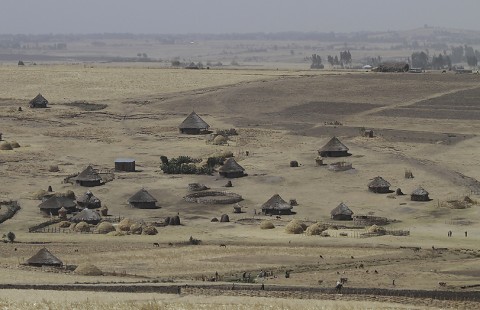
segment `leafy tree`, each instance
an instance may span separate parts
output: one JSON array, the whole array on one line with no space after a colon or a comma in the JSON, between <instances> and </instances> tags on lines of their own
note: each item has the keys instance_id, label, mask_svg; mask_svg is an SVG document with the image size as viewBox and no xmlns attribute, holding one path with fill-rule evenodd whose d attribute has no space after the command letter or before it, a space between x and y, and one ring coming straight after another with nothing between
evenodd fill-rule
<instances>
[{"instance_id":1,"label":"leafy tree","mask_svg":"<svg viewBox=\"0 0 480 310\"><path fill-rule=\"evenodd\" d=\"M327 62L332 66L334 66L334 58L330 55L328 55L327 58Z\"/></svg>"},{"instance_id":2,"label":"leafy tree","mask_svg":"<svg viewBox=\"0 0 480 310\"><path fill-rule=\"evenodd\" d=\"M412 65L412 67L419 68L426 68L428 65L428 57L427 53L423 52L414 52L411 57Z\"/></svg>"},{"instance_id":3,"label":"leafy tree","mask_svg":"<svg viewBox=\"0 0 480 310\"><path fill-rule=\"evenodd\" d=\"M478 61L477 57L473 55L474 56L468 56L466 57L467 63L468 65L472 67L476 67L478 65Z\"/></svg>"},{"instance_id":4,"label":"leafy tree","mask_svg":"<svg viewBox=\"0 0 480 310\"><path fill-rule=\"evenodd\" d=\"M451 48L451 59L453 63L458 63L462 61L464 56L464 47L460 45L461 46L454 47L453 45Z\"/></svg>"},{"instance_id":5,"label":"leafy tree","mask_svg":"<svg viewBox=\"0 0 480 310\"><path fill-rule=\"evenodd\" d=\"M312 63L310 68L313 69L323 69L324 67L323 63L322 65L322 60L320 56L321 55L313 54L311 60L312 58Z\"/></svg>"},{"instance_id":6,"label":"leafy tree","mask_svg":"<svg viewBox=\"0 0 480 310\"><path fill-rule=\"evenodd\" d=\"M16 235L12 232L8 232L6 236L8 240L12 243L13 243L16 237Z\"/></svg>"}]
</instances>

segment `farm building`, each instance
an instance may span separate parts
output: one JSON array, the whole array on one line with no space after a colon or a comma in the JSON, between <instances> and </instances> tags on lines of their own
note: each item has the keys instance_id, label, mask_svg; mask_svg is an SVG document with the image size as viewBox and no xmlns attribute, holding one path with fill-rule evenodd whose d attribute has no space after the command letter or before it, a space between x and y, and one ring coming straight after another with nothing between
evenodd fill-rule
<instances>
[{"instance_id":1,"label":"farm building","mask_svg":"<svg viewBox=\"0 0 480 310\"><path fill-rule=\"evenodd\" d=\"M411 201L430 201L429 194L426 190L421 187L416 188L411 194Z\"/></svg>"},{"instance_id":2,"label":"farm building","mask_svg":"<svg viewBox=\"0 0 480 310\"><path fill-rule=\"evenodd\" d=\"M227 178L236 178L245 176L245 172L244 174L245 169L237 163L235 159L231 157L225 161L225 162L223 166L219 168L219 174Z\"/></svg>"},{"instance_id":3,"label":"farm building","mask_svg":"<svg viewBox=\"0 0 480 310\"><path fill-rule=\"evenodd\" d=\"M128 199L129 204L133 207L135 208L146 209L154 209L158 208L156 205L157 200L143 188L140 190Z\"/></svg>"},{"instance_id":4,"label":"farm building","mask_svg":"<svg viewBox=\"0 0 480 310\"><path fill-rule=\"evenodd\" d=\"M322 148L318 150L318 152L321 157L338 157L349 156L348 150L349 150L338 138L334 136L326 143Z\"/></svg>"},{"instance_id":5,"label":"farm building","mask_svg":"<svg viewBox=\"0 0 480 310\"><path fill-rule=\"evenodd\" d=\"M101 202L96 196L95 197L91 191L87 191L86 193L81 196L77 199L77 203L80 209L86 208L91 209L96 209L101 208Z\"/></svg>"},{"instance_id":6,"label":"farm building","mask_svg":"<svg viewBox=\"0 0 480 310\"><path fill-rule=\"evenodd\" d=\"M101 220L102 219L100 215L96 210L93 210L86 208L71 218L70 221L73 222L77 223L81 222L85 222L89 224L98 224Z\"/></svg>"},{"instance_id":7,"label":"farm building","mask_svg":"<svg viewBox=\"0 0 480 310\"><path fill-rule=\"evenodd\" d=\"M62 197L52 196L38 205L40 211L48 215L58 215L59 211L62 207L66 209L68 214L69 213L73 212L76 210L77 206L74 200L67 197Z\"/></svg>"},{"instance_id":8,"label":"farm building","mask_svg":"<svg viewBox=\"0 0 480 310\"><path fill-rule=\"evenodd\" d=\"M368 185L369 192L370 191L374 193L389 193L391 192L390 189L391 184L380 176L376 176Z\"/></svg>"},{"instance_id":9,"label":"farm building","mask_svg":"<svg viewBox=\"0 0 480 310\"><path fill-rule=\"evenodd\" d=\"M135 159L129 158L119 158L115 160L115 171L131 172L135 172Z\"/></svg>"},{"instance_id":10,"label":"farm building","mask_svg":"<svg viewBox=\"0 0 480 310\"><path fill-rule=\"evenodd\" d=\"M208 130L210 126L197 114L193 111L191 112L183 122L179 125L179 129L180 133L185 134L203 134L208 133Z\"/></svg>"},{"instance_id":11,"label":"farm building","mask_svg":"<svg viewBox=\"0 0 480 310\"><path fill-rule=\"evenodd\" d=\"M331 211L331 218L334 220L352 220L352 217L353 213L350 209L346 204L342 202L335 208Z\"/></svg>"},{"instance_id":12,"label":"farm building","mask_svg":"<svg viewBox=\"0 0 480 310\"><path fill-rule=\"evenodd\" d=\"M32 108L47 108L48 102L41 94L39 94L29 102L29 107Z\"/></svg>"},{"instance_id":13,"label":"farm building","mask_svg":"<svg viewBox=\"0 0 480 310\"><path fill-rule=\"evenodd\" d=\"M63 262L55 256L45 248L42 248L33 256L27 260L27 264L31 266L39 267L46 266L59 267L63 265Z\"/></svg>"},{"instance_id":14,"label":"farm building","mask_svg":"<svg viewBox=\"0 0 480 310\"><path fill-rule=\"evenodd\" d=\"M275 194L266 202L262 205L262 213L266 215L289 215L293 213L291 211L293 207L288 203L284 200L283 200L279 194Z\"/></svg>"},{"instance_id":15,"label":"farm building","mask_svg":"<svg viewBox=\"0 0 480 310\"><path fill-rule=\"evenodd\" d=\"M86 169L79 174L75 179L77 184L81 186L90 187L102 185L102 180L99 174L94 170L92 166L89 165Z\"/></svg>"}]
</instances>

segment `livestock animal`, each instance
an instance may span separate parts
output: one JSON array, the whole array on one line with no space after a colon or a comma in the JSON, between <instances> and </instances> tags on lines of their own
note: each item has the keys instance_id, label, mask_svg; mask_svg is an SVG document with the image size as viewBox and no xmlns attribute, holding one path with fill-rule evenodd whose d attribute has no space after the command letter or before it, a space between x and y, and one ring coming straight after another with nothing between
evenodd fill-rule
<instances>
[{"instance_id":1,"label":"livestock animal","mask_svg":"<svg viewBox=\"0 0 480 310\"><path fill-rule=\"evenodd\" d=\"M348 278L340 278L340 283L343 284L347 283L348 282Z\"/></svg>"},{"instance_id":2,"label":"livestock animal","mask_svg":"<svg viewBox=\"0 0 480 310\"><path fill-rule=\"evenodd\" d=\"M159 247L159 243L156 242L152 244L154 245L152 246Z\"/></svg>"},{"instance_id":3,"label":"livestock animal","mask_svg":"<svg viewBox=\"0 0 480 310\"><path fill-rule=\"evenodd\" d=\"M226 244L220 244L220 247L222 247L226 248Z\"/></svg>"}]
</instances>

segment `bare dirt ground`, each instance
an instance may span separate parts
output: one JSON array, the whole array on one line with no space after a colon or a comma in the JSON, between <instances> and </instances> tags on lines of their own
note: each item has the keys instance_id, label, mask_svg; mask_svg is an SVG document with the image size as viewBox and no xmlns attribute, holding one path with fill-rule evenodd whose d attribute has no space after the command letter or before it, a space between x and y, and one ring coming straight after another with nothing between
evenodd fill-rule
<instances>
[{"instance_id":1,"label":"bare dirt ground","mask_svg":"<svg viewBox=\"0 0 480 310\"><path fill-rule=\"evenodd\" d=\"M20 142L21 147L10 151L0 150L0 198L19 200L22 209L16 216L0 225L0 232L14 231L18 242L13 244L0 243L0 284L9 284L138 283L142 282L199 283L218 272L222 280L228 282L246 272L255 276L262 270L272 271L275 275L264 280L266 285L295 285L329 288L341 277L348 278L347 287L429 290L470 291L477 289L460 287L480 285L478 264L480 255L479 209L477 205L461 210L440 207L441 202L466 195L478 201L480 171L478 158L480 119L473 113L460 113L454 108L451 119L436 108L451 109L450 103L476 111L480 91L476 75L432 74L419 75L362 73L340 74L274 70L202 70L198 71L138 68L90 68L62 65L31 68L0 67L0 71L13 77L1 81L0 104L1 131L4 140ZM180 214L182 226L159 227L159 235L117 237L94 234L62 233L28 233L28 228L45 220L36 207L41 202L32 198L33 193L50 185L58 192L70 190L81 196L88 188L61 182L66 176L80 171L90 164L99 169L111 169L117 157L136 158L138 172L116 173L114 181L90 190L109 207L110 214L148 222L161 221L164 217ZM221 191L227 180L219 176L167 175L160 170L160 155L172 157L183 155L205 158L221 151L232 151L249 176L233 180L231 191L242 195L245 213L234 215L232 205L191 204L184 201L188 183L199 182ZM410 236L386 236L359 238L364 229L329 230L330 237L286 234L283 227L292 219L331 222L329 212L343 201L357 214L371 214L398 220L386 228L393 230L410 230ZM20 265L44 245L67 264L93 263L107 274L100 277L79 276L71 273L25 267ZM216 130L236 127L239 133L225 146L208 145L202 136L179 135L176 128L193 108ZM354 170L336 173L315 165L316 150L336 134L349 147ZM390 198L368 192L366 184L379 174L392 184L392 189L400 188L407 194L420 185L430 192L431 202L411 202L408 195ZM297 198L296 214L276 219L254 214L276 192L286 199ZM220 304L242 304L245 297L220 297L213 299L189 295L185 298L169 296L163 302L169 306L205 302L215 309ZM160 210L139 210L128 208L126 200L143 186L158 199ZM51 103L48 109L29 109L26 103L40 91ZM11 293L5 303L35 302L21 294ZM260 230L259 220L270 218L277 228L270 230ZM253 307L263 309L272 299L248 299ZM370 139L359 136L362 128L374 128L376 137ZM401 111L418 108L429 113L406 117ZM212 223L210 218L229 214L231 223ZM393 300L382 300L378 308L403 307ZM330 305L355 309L346 298ZM199 246L184 245L190 236L203 240ZM424 309L424 303L412 298L404 302ZM276 307L291 308L290 300L281 300ZM405 168L413 171L414 179L404 179ZM97 107L69 103L83 99ZM290 160L299 160L300 168L289 168ZM303 301L306 307L318 308L316 301ZM49 165L59 165L60 172L49 172ZM113 293L105 293L103 302L113 300ZM72 302L78 301L70 293L63 296ZM419 252L399 247L422 247ZM333 121L341 122L338 126L324 125ZM458 303L447 307L469 308ZM292 270L290 279L284 276L286 270ZM150 300L146 295L132 300Z\"/></svg>"}]
</instances>

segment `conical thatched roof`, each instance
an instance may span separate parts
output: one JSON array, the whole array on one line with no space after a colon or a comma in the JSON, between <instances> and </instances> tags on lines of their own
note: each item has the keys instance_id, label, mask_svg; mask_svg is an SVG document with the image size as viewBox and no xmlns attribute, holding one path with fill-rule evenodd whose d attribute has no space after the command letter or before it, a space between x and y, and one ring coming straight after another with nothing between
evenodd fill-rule
<instances>
[{"instance_id":1,"label":"conical thatched roof","mask_svg":"<svg viewBox=\"0 0 480 310\"><path fill-rule=\"evenodd\" d=\"M429 195L428 191L427 191L421 187L418 187L418 188L414 190L411 194L412 195L420 196L424 196Z\"/></svg>"},{"instance_id":2,"label":"conical thatched roof","mask_svg":"<svg viewBox=\"0 0 480 310\"><path fill-rule=\"evenodd\" d=\"M84 205L82 206L87 206L91 208L100 208L101 206L101 202L96 196L95 197L91 191L87 191L87 192L78 198L77 201L78 203Z\"/></svg>"},{"instance_id":3,"label":"conical thatched roof","mask_svg":"<svg viewBox=\"0 0 480 310\"><path fill-rule=\"evenodd\" d=\"M262 210L286 210L294 208L287 202L281 198L279 194L275 194L266 202L262 205Z\"/></svg>"},{"instance_id":4,"label":"conical thatched roof","mask_svg":"<svg viewBox=\"0 0 480 310\"><path fill-rule=\"evenodd\" d=\"M344 202L341 203L331 211L331 214L332 216L341 215L351 216L353 213L348 207Z\"/></svg>"},{"instance_id":5,"label":"conical thatched roof","mask_svg":"<svg viewBox=\"0 0 480 310\"><path fill-rule=\"evenodd\" d=\"M63 207L66 209L77 207L75 201L67 197L62 197L52 196L38 205L39 209L60 209Z\"/></svg>"},{"instance_id":6,"label":"conical thatched roof","mask_svg":"<svg viewBox=\"0 0 480 310\"><path fill-rule=\"evenodd\" d=\"M39 104L46 104L44 105L48 104L48 100L43 97L44 96L39 93L37 96L32 99L29 103L30 105L34 104L32 105Z\"/></svg>"},{"instance_id":7,"label":"conical thatched roof","mask_svg":"<svg viewBox=\"0 0 480 310\"><path fill-rule=\"evenodd\" d=\"M99 222L101 219L101 217L97 211L86 208L71 218L72 223L73 222Z\"/></svg>"},{"instance_id":8,"label":"conical thatched roof","mask_svg":"<svg viewBox=\"0 0 480 310\"><path fill-rule=\"evenodd\" d=\"M387 188L391 186L391 184L387 181L381 177L379 176L375 177L368 185L369 188Z\"/></svg>"},{"instance_id":9,"label":"conical thatched roof","mask_svg":"<svg viewBox=\"0 0 480 310\"><path fill-rule=\"evenodd\" d=\"M345 152L349 150L338 138L334 136L335 137L332 137L330 141L326 143L323 147L318 150L320 152L339 152L343 151Z\"/></svg>"},{"instance_id":10,"label":"conical thatched roof","mask_svg":"<svg viewBox=\"0 0 480 310\"><path fill-rule=\"evenodd\" d=\"M180 129L208 129L210 126L199 116L193 111L187 117L179 126Z\"/></svg>"},{"instance_id":11,"label":"conical thatched roof","mask_svg":"<svg viewBox=\"0 0 480 310\"><path fill-rule=\"evenodd\" d=\"M79 174L76 178L77 181L101 181L101 177L99 175L93 168L90 164L86 169Z\"/></svg>"},{"instance_id":12,"label":"conical thatched roof","mask_svg":"<svg viewBox=\"0 0 480 310\"><path fill-rule=\"evenodd\" d=\"M237 163L233 157L229 157L225 162L223 166L219 168L219 172L228 173L237 172L241 172L245 171L245 169Z\"/></svg>"},{"instance_id":13,"label":"conical thatched roof","mask_svg":"<svg viewBox=\"0 0 480 310\"><path fill-rule=\"evenodd\" d=\"M128 202L130 203L134 202L133 203L157 202L157 201L152 195L148 193L148 191L143 188L140 190L128 199Z\"/></svg>"},{"instance_id":14,"label":"conical thatched roof","mask_svg":"<svg viewBox=\"0 0 480 310\"><path fill-rule=\"evenodd\" d=\"M37 252L34 256L27 260L28 265L41 266L59 266L64 265L62 261L56 257L45 248L43 248Z\"/></svg>"}]
</instances>

